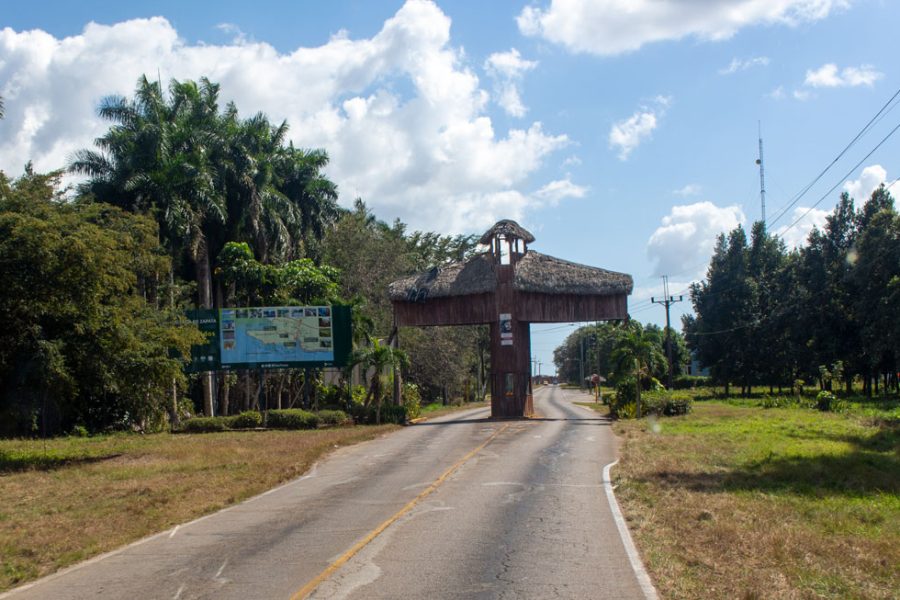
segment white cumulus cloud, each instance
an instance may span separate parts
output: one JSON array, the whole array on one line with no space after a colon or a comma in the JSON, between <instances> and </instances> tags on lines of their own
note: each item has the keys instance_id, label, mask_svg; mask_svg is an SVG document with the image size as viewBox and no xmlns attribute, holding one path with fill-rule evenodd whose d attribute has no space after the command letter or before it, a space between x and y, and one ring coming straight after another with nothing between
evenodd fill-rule
<instances>
[{"instance_id":1,"label":"white cumulus cloud","mask_svg":"<svg viewBox=\"0 0 900 600\"><path fill-rule=\"evenodd\" d=\"M657 97L654 106L640 108L629 117L613 124L609 133L608 138L610 147L618 150L619 160L627 160L630 154L645 140L649 138L658 125L659 121L670 102L670 97Z\"/></svg>"},{"instance_id":2,"label":"white cumulus cloud","mask_svg":"<svg viewBox=\"0 0 900 600\"><path fill-rule=\"evenodd\" d=\"M300 147L325 148L332 159L326 173L338 184L344 203L360 195L383 218L400 217L415 227L457 232L481 230L499 218L519 219L543 200L519 191L550 154L569 144L567 136L550 134L537 122L499 133L485 111L489 95L465 60L462 50L451 43L450 20L431 0L409 0L370 38L352 39L343 31L319 47L300 47L284 54L265 42L243 39L235 28L224 27L239 38L227 45L189 44L165 18L136 19L111 25L88 24L80 34L60 39L40 30L18 32L8 28L0 30L0 95L4 96L6 116L0 123L0 168L15 175L29 159L42 171L61 167L74 150L87 147L110 126L95 115L99 100L108 94L132 95L138 77L145 73L152 79L196 79L204 75L221 84L220 105L233 99L245 117L262 110L275 122L288 119L291 140Z\"/></svg>"},{"instance_id":3,"label":"white cumulus cloud","mask_svg":"<svg viewBox=\"0 0 900 600\"><path fill-rule=\"evenodd\" d=\"M661 224L650 237L647 244L648 257L656 263L655 275L687 276L695 279L702 276L712 254L718 234L727 233L745 221L745 215L739 206L735 205L720 207L707 200L693 204L673 206L669 215L663 217Z\"/></svg>"},{"instance_id":4,"label":"white cumulus cloud","mask_svg":"<svg viewBox=\"0 0 900 600\"><path fill-rule=\"evenodd\" d=\"M870 65L862 65L858 67L847 67L840 69L836 64L828 63L815 70L807 70L804 85L811 87L843 87L872 86L877 81L883 78L883 74Z\"/></svg>"},{"instance_id":5,"label":"white cumulus cloud","mask_svg":"<svg viewBox=\"0 0 900 600\"><path fill-rule=\"evenodd\" d=\"M874 191L883 183L887 182L887 171L880 165L876 164L865 167L861 173L859 179L845 182L843 188L855 201L858 206L862 204L869 199Z\"/></svg>"},{"instance_id":6,"label":"white cumulus cloud","mask_svg":"<svg viewBox=\"0 0 900 600\"><path fill-rule=\"evenodd\" d=\"M551 0L549 7L528 6L516 17L519 28L524 35L536 36L561 45L572 52L602 55L613 55L636 50L649 43L681 39L687 37L716 41L729 38L743 28L756 25L792 25L824 19L834 10L849 6L850 0L692 0L672 1L650 0Z\"/></svg>"},{"instance_id":7,"label":"white cumulus cloud","mask_svg":"<svg viewBox=\"0 0 900 600\"><path fill-rule=\"evenodd\" d=\"M484 66L485 70L494 81L494 89L497 97L496 101L509 115L516 117L523 117L527 111L522 101L519 87L524 73L537 67L537 62L523 59L518 51L514 47L511 51L491 54L485 62Z\"/></svg>"},{"instance_id":8,"label":"white cumulus cloud","mask_svg":"<svg viewBox=\"0 0 900 600\"><path fill-rule=\"evenodd\" d=\"M556 205L562 200L566 198L583 198L586 194L589 188L575 184L568 176L565 179L552 181L535 192L534 196L539 199L549 201L552 205Z\"/></svg>"}]
</instances>

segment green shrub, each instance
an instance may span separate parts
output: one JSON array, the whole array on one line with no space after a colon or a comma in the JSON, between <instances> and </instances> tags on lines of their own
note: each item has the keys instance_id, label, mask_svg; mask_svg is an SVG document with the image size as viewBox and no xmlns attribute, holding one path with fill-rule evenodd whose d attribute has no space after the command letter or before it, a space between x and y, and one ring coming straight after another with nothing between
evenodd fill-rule
<instances>
[{"instance_id":1,"label":"green shrub","mask_svg":"<svg viewBox=\"0 0 900 600\"><path fill-rule=\"evenodd\" d=\"M317 428L320 422L319 416L314 413L300 409L283 409L281 410L272 410L268 412L268 427L279 429L313 429Z\"/></svg>"},{"instance_id":2,"label":"green shrub","mask_svg":"<svg viewBox=\"0 0 900 600\"><path fill-rule=\"evenodd\" d=\"M187 433L200 433L219 432L226 431L229 427L229 417L194 417L184 421L182 425L181 430Z\"/></svg>"},{"instance_id":3,"label":"green shrub","mask_svg":"<svg viewBox=\"0 0 900 600\"><path fill-rule=\"evenodd\" d=\"M406 407L383 403L381 409L381 423L390 423L405 424L407 420L407 414ZM353 405L351 409L351 414L355 423L360 424L375 424L377 420L375 406Z\"/></svg>"},{"instance_id":4,"label":"green shrub","mask_svg":"<svg viewBox=\"0 0 900 600\"><path fill-rule=\"evenodd\" d=\"M766 394L760 402L760 406L765 409L782 408L787 408L797 406L797 399L790 397L771 397Z\"/></svg>"},{"instance_id":5,"label":"green shrub","mask_svg":"<svg viewBox=\"0 0 900 600\"><path fill-rule=\"evenodd\" d=\"M345 390L342 386L325 384L318 384L316 391L316 398L318 405L328 409L332 407L342 407L346 404L345 397Z\"/></svg>"},{"instance_id":6,"label":"green shrub","mask_svg":"<svg viewBox=\"0 0 900 600\"><path fill-rule=\"evenodd\" d=\"M70 435L74 437L86 438L90 436L90 433L85 426L81 425L75 425L72 430Z\"/></svg>"},{"instance_id":7,"label":"green shrub","mask_svg":"<svg viewBox=\"0 0 900 600\"><path fill-rule=\"evenodd\" d=\"M353 387L351 391L351 403L359 405L363 405L367 394L367 390L364 386L359 385Z\"/></svg>"},{"instance_id":8,"label":"green shrub","mask_svg":"<svg viewBox=\"0 0 900 600\"><path fill-rule=\"evenodd\" d=\"M846 402L835 397L831 392L825 391L820 391L816 397L815 407L819 410L825 412L841 412L846 410L847 406Z\"/></svg>"},{"instance_id":9,"label":"green shrub","mask_svg":"<svg viewBox=\"0 0 900 600\"><path fill-rule=\"evenodd\" d=\"M635 382L633 378L625 378L616 383L614 396L610 401L610 413L617 418L632 418L636 413L636 395Z\"/></svg>"},{"instance_id":10,"label":"green shrub","mask_svg":"<svg viewBox=\"0 0 900 600\"><path fill-rule=\"evenodd\" d=\"M403 405L406 409L406 414L409 419L417 419L421 414L421 395L417 385L413 383L404 383L402 393L403 401Z\"/></svg>"},{"instance_id":11,"label":"green shrub","mask_svg":"<svg viewBox=\"0 0 900 600\"><path fill-rule=\"evenodd\" d=\"M611 404L611 412L616 418L623 419L629 419L636 418L636 402L628 402L630 403L618 404L613 411L613 407Z\"/></svg>"},{"instance_id":12,"label":"green shrub","mask_svg":"<svg viewBox=\"0 0 900 600\"><path fill-rule=\"evenodd\" d=\"M339 426L344 425L350 422L350 418L347 413L341 410L321 410L316 413L321 423L326 426Z\"/></svg>"},{"instance_id":13,"label":"green shrub","mask_svg":"<svg viewBox=\"0 0 900 600\"><path fill-rule=\"evenodd\" d=\"M407 409L405 405L383 404L381 408L381 422L386 423L405 424L407 421Z\"/></svg>"},{"instance_id":14,"label":"green shrub","mask_svg":"<svg viewBox=\"0 0 900 600\"><path fill-rule=\"evenodd\" d=\"M685 415L691 412L693 401L691 397L672 397L667 400L663 414L666 416L674 416Z\"/></svg>"},{"instance_id":15,"label":"green shrub","mask_svg":"<svg viewBox=\"0 0 900 600\"><path fill-rule=\"evenodd\" d=\"M699 387L706 387L711 385L711 381L709 377L686 375L680 375L673 378L673 390L680 390L693 389Z\"/></svg>"},{"instance_id":16,"label":"green shrub","mask_svg":"<svg viewBox=\"0 0 900 600\"><path fill-rule=\"evenodd\" d=\"M235 429L252 429L262 427L263 420L261 414L256 411L246 411L229 418L228 427Z\"/></svg>"},{"instance_id":17,"label":"green shrub","mask_svg":"<svg viewBox=\"0 0 900 600\"><path fill-rule=\"evenodd\" d=\"M685 392L679 392L675 391L669 392L651 392L642 395L642 414L655 414L659 416L675 416L687 414L691 411L692 405L692 399L690 395Z\"/></svg>"},{"instance_id":18,"label":"green shrub","mask_svg":"<svg viewBox=\"0 0 900 600\"><path fill-rule=\"evenodd\" d=\"M769 409L780 408L784 407L782 403L783 399L776 397L771 397L766 394L760 402L760 406L764 409Z\"/></svg>"}]
</instances>

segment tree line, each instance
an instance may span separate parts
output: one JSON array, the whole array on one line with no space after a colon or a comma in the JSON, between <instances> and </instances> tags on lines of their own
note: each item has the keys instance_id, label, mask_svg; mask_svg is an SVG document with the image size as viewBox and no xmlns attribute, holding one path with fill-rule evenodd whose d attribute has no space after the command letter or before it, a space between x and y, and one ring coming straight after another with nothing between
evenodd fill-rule
<instances>
[{"instance_id":1,"label":"tree line","mask_svg":"<svg viewBox=\"0 0 900 600\"><path fill-rule=\"evenodd\" d=\"M788 250L782 240L768 232L761 221L754 224L748 237L742 226L719 236L704 280L691 286L690 294L695 314L682 318L688 347L718 382L727 388L735 383L747 394L755 384L771 388L816 382L824 389L842 389L850 394L854 381L859 381L867 395L899 389L900 352L900 220L890 192L882 184L857 210L854 199L844 193L821 229L813 228L804 246Z\"/></svg>"},{"instance_id":2,"label":"tree line","mask_svg":"<svg viewBox=\"0 0 900 600\"><path fill-rule=\"evenodd\" d=\"M630 343L635 346L639 341L645 349L647 369L641 377L645 385L650 385L655 379L657 384L666 381L668 370L668 362L666 358L666 330L654 324L643 325L635 321L628 323L599 323L580 327L570 334L554 352L553 358L558 376L564 381L583 384L582 378L596 374L611 382L621 378L633 376L632 365L625 365L617 358L616 351ZM685 376L691 358L683 336L675 330L670 330L674 373L676 377Z\"/></svg>"},{"instance_id":3,"label":"tree line","mask_svg":"<svg viewBox=\"0 0 900 600\"><path fill-rule=\"evenodd\" d=\"M262 113L242 118L233 102L220 107L218 85L208 80L171 82L167 88L142 76L132 97L109 96L101 101L98 112L111 126L91 147L75 152L65 170L39 175L29 165L18 179L0 173L0 319L0 418L4 435L67 431L77 424L95 430L159 427L189 413L225 413L253 407L259 389L269 389L280 404L302 401L301 389L323 392L320 373L290 370L259 380L253 373L184 376L182 369L191 345L203 341L199 333L183 316L185 308L341 302L352 304L357 347L375 347L392 332L391 308L386 293L387 282L424 268L469 256L477 246L475 238L408 230L399 220L390 225L377 219L359 198L350 210L338 206L338 187L323 174L329 158L324 149L297 149L287 139L288 123L273 123ZM399 334L411 359L406 379L419 385L426 400L475 394L486 370L486 333L480 328L458 328L452 331L404 330ZM65 172L85 177L75 189L59 189Z\"/></svg>"}]
</instances>

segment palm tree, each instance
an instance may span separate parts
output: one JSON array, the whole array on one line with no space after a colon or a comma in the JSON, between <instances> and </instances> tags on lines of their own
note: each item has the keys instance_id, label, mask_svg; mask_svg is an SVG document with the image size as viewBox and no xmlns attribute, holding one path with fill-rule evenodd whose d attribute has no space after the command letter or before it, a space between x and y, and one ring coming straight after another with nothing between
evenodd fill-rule
<instances>
[{"instance_id":1,"label":"palm tree","mask_svg":"<svg viewBox=\"0 0 900 600\"><path fill-rule=\"evenodd\" d=\"M365 346L354 351L351 361L352 366L359 365L365 375L371 370L373 374L370 380L369 387L365 402L365 406L369 406L374 402L376 406L376 423L380 425L380 413L383 397L382 376L386 370L405 368L409 367L409 359L406 353L401 350L375 340L371 346Z\"/></svg>"},{"instance_id":2,"label":"palm tree","mask_svg":"<svg viewBox=\"0 0 900 600\"><path fill-rule=\"evenodd\" d=\"M204 78L200 83L171 81L168 102L158 83L152 83L145 76L140 79L133 100L115 96L102 100L99 114L114 124L96 143L100 150L78 150L70 162L69 171L90 176L81 187L81 192L131 211L153 214L159 223L162 239L174 258L186 251L195 265L200 308L212 308L212 296L209 227L226 220L227 215L221 192L216 185L212 163L215 148L219 146L217 97L219 87ZM212 414L212 380L207 376L203 380L205 413Z\"/></svg>"},{"instance_id":3,"label":"palm tree","mask_svg":"<svg viewBox=\"0 0 900 600\"><path fill-rule=\"evenodd\" d=\"M274 126L262 112L242 121L233 105L229 105L223 116L223 126L226 132L226 143L221 167L229 210L229 220L223 234L228 241L241 240L250 242L259 260L264 263L284 261L309 256L308 248L323 237L327 227L337 220L337 187L321 173L329 158L324 151L295 149L292 144L285 146L288 127L286 122Z\"/></svg>"},{"instance_id":4,"label":"palm tree","mask_svg":"<svg viewBox=\"0 0 900 600\"><path fill-rule=\"evenodd\" d=\"M636 389L636 417L641 418L641 398L642 380L650 375L654 368L667 361L651 333L644 330L640 323L632 321L625 328L616 342L611 357L616 374L634 377Z\"/></svg>"}]
</instances>

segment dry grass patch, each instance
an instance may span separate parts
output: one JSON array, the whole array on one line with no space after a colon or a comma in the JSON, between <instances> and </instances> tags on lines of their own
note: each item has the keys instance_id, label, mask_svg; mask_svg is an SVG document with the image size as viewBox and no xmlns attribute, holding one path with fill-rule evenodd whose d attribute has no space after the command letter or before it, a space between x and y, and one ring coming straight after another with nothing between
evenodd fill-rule
<instances>
[{"instance_id":1,"label":"dry grass patch","mask_svg":"<svg viewBox=\"0 0 900 600\"><path fill-rule=\"evenodd\" d=\"M90 438L65 438L46 441L24 440L0 440L0 591L47 574L65 566L211 512L257 494L301 475L322 455L336 447L370 439L398 427L391 425L302 431L235 432L187 435L121 435Z\"/></svg>"},{"instance_id":2,"label":"dry grass patch","mask_svg":"<svg viewBox=\"0 0 900 600\"><path fill-rule=\"evenodd\" d=\"M618 485L617 496L656 585L664 598L897 598L900 576L900 431L870 426L857 417L820 413L806 409L764 409L712 402L695 404L695 414L657 421L616 422L616 432L623 438L622 459L614 474Z\"/></svg>"}]
</instances>

